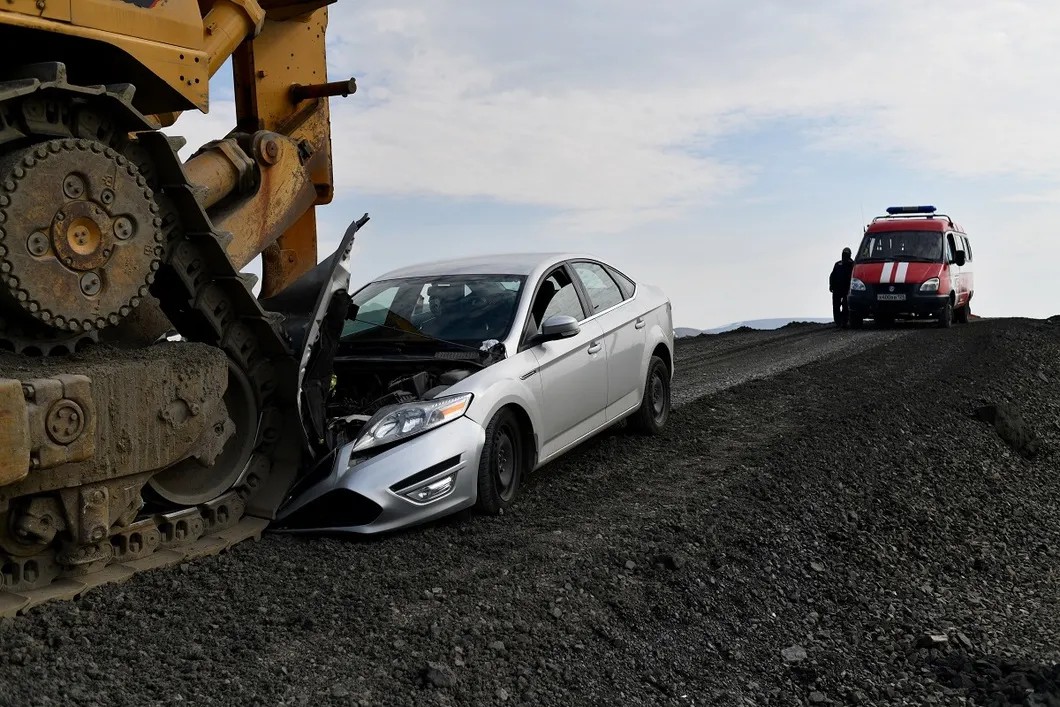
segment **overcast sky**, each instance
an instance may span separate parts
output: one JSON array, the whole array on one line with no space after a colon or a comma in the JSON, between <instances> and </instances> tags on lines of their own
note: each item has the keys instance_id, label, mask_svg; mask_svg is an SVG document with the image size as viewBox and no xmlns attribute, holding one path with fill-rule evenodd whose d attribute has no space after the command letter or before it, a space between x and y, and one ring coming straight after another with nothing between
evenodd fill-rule
<instances>
[{"instance_id":1,"label":"overcast sky","mask_svg":"<svg viewBox=\"0 0 1060 707\"><path fill-rule=\"evenodd\" d=\"M465 254L533 250L588 250L641 280L661 285L673 301L675 325L704 328L755 318L830 316L827 275L843 246L857 246L865 223L890 205L930 203L954 217L972 237L976 261L976 312L985 316L1049 316L1060 312L1057 293L1060 222L1060 4L1011 0L859 0L655 0L541 0L534 2L359 0L330 6L329 79L358 78L358 94L332 100L337 199L320 211L322 259L333 248L349 220L369 211L372 222L357 236L355 286L401 264ZM229 71L215 76L210 115L186 114L171 131L196 145L222 135L234 124Z\"/></svg>"}]
</instances>

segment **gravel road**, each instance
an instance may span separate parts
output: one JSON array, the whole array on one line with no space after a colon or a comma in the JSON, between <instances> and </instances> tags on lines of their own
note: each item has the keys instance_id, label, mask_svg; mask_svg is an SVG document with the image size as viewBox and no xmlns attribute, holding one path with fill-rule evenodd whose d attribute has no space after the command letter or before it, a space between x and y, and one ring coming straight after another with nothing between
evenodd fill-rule
<instances>
[{"instance_id":1,"label":"gravel road","mask_svg":"<svg viewBox=\"0 0 1060 707\"><path fill-rule=\"evenodd\" d=\"M532 476L513 511L496 518L464 517L374 540L269 536L224 554L99 589L77 602L48 605L0 624L0 705L493 705L789 705L1060 704L1060 324L1027 320L982 320L950 329L843 332L817 327L766 333L735 333L680 343L676 397L683 403L662 435L648 440L610 432Z\"/></svg>"}]
</instances>

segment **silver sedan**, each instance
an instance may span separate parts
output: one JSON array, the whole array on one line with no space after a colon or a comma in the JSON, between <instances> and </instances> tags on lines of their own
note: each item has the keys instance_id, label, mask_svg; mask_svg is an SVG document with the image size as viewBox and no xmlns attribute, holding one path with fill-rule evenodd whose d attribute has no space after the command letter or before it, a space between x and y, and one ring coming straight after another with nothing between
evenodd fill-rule
<instances>
[{"instance_id":1,"label":"silver sedan","mask_svg":"<svg viewBox=\"0 0 1060 707\"><path fill-rule=\"evenodd\" d=\"M291 532L318 531L378 533L428 521L471 507L494 515L514 502L524 476L621 420L640 433L655 434L668 420L673 369L673 332L670 302L663 293L592 257L570 254L519 254L437 262L391 271L349 296L339 267L322 294L300 378L304 432L313 440L315 463L288 496L274 526Z\"/></svg>"}]
</instances>

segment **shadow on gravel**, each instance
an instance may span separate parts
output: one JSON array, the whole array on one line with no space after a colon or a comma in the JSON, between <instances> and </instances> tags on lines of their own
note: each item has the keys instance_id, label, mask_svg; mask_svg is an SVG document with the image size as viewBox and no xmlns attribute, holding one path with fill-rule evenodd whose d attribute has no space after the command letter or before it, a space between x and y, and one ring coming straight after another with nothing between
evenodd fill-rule
<instances>
[{"instance_id":1,"label":"shadow on gravel","mask_svg":"<svg viewBox=\"0 0 1060 707\"><path fill-rule=\"evenodd\" d=\"M1060 707L1060 663L1051 665L1035 665L1013 660L989 656L974 658L961 649L935 656L935 669L942 684L965 692L983 707L1007 707L1011 705L1026 705L1032 707Z\"/></svg>"},{"instance_id":2,"label":"shadow on gravel","mask_svg":"<svg viewBox=\"0 0 1060 707\"><path fill-rule=\"evenodd\" d=\"M1020 414L1008 405L989 404L980 407L975 410L974 416L981 421L992 425L999 436L1024 458L1031 459L1037 455L1040 449L1040 442L1034 429L1030 427Z\"/></svg>"}]
</instances>

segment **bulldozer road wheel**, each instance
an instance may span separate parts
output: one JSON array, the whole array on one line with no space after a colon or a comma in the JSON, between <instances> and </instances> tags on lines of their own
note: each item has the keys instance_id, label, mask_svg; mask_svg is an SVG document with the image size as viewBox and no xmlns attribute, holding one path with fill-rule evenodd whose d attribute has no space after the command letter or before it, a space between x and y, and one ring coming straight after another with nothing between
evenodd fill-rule
<instances>
[{"instance_id":1,"label":"bulldozer road wheel","mask_svg":"<svg viewBox=\"0 0 1060 707\"><path fill-rule=\"evenodd\" d=\"M71 351L106 328L121 335L121 322L148 292L157 298L163 313L186 340L223 349L231 365L225 402L232 429L213 429L219 437L213 458L182 461L160 473L135 468L113 478L94 478L94 484L126 485L135 474L150 491L129 509L109 510L99 525L81 526L74 505L43 500L85 490L49 467L31 473L35 490L6 487L5 507L23 516L0 515L0 616L9 615L55 597L72 598L88 588L138 571L219 552L241 540L259 536L295 476L302 450L296 400L297 362L288 344L226 254L227 235L217 231L196 198L170 140L152 127L131 107L128 86L111 94L107 88L67 85L65 67L55 64L32 67L36 89L27 93L25 81L4 82L9 67L0 68L0 116L9 121L0 142L0 348L34 354ZM60 510L55 532L41 527L27 511L33 505ZM113 471L101 459L95 471ZM55 110L33 110L45 102Z\"/></svg>"}]
</instances>

